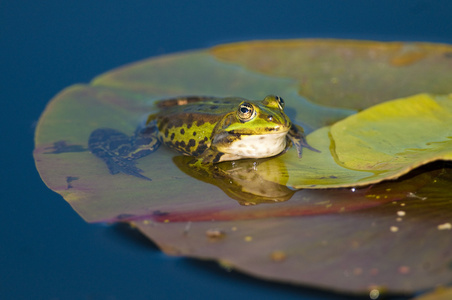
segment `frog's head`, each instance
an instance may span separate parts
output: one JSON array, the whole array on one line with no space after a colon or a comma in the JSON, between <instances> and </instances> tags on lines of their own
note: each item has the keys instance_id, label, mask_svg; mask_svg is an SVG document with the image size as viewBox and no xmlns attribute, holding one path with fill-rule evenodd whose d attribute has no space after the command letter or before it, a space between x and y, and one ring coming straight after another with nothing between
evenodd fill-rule
<instances>
[{"instance_id":1,"label":"frog's head","mask_svg":"<svg viewBox=\"0 0 452 300\"><path fill-rule=\"evenodd\" d=\"M220 151L227 154L235 155L239 158L259 158L272 156L280 153L286 148L286 136L291 126L291 122L284 112L284 101L280 96L269 95L261 101L249 101L245 100L240 103L236 110L227 114L218 127L214 134L213 145Z\"/></svg>"},{"instance_id":2,"label":"frog's head","mask_svg":"<svg viewBox=\"0 0 452 300\"><path fill-rule=\"evenodd\" d=\"M291 124L289 119L284 112L284 101L280 96L269 95L261 101L249 101L245 100L240 103L235 111L229 114L225 119L222 128L223 130L232 134L249 135L259 135L286 132L290 129Z\"/></svg>"}]
</instances>

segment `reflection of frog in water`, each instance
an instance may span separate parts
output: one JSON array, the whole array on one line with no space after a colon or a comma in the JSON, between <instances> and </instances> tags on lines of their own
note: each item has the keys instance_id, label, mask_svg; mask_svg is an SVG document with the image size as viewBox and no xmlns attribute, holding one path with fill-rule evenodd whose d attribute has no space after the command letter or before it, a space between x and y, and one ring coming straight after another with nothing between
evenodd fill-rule
<instances>
[{"instance_id":1,"label":"reflection of frog in water","mask_svg":"<svg viewBox=\"0 0 452 300\"><path fill-rule=\"evenodd\" d=\"M194 157L204 164L209 164L247 158L265 158L281 154L291 145L296 146L300 158L303 146L314 151L318 151L307 144L302 128L292 123L284 112L284 102L281 97L269 95L261 101L251 101L241 98L188 97L171 99L158 102L158 106L161 111L148 117L145 127L138 129L133 137L129 137L124 134L113 129L98 129L92 132L89 141L89 148L91 152L105 161L111 173L115 174L121 172L142 178L150 179L140 174L141 170L135 166L135 160L151 153L162 143L182 154Z\"/></svg>"},{"instance_id":2,"label":"reflection of frog in water","mask_svg":"<svg viewBox=\"0 0 452 300\"><path fill-rule=\"evenodd\" d=\"M274 203L286 201L290 199L296 191L289 188L285 185L278 184L276 178L284 176L287 171L284 165L271 159L250 160L244 160L232 162L226 162L219 164L208 164L194 163L192 158L185 156L175 156L173 161L179 169L188 175L201 181L215 185L220 188L231 198L236 200L242 205L252 205L264 203Z\"/></svg>"}]
</instances>

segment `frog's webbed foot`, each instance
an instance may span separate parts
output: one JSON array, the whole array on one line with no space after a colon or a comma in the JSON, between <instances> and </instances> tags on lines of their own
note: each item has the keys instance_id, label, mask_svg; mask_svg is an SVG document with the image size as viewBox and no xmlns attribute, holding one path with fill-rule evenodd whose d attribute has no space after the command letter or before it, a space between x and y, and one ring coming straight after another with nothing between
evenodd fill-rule
<instances>
[{"instance_id":1,"label":"frog's webbed foot","mask_svg":"<svg viewBox=\"0 0 452 300\"><path fill-rule=\"evenodd\" d=\"M298 157L301 158L302 156L302 149L305 148L309 149L309 150L317 152L322 152L314 148L307 143L303 128L297 125L293 124L292 125L287 136L290 140L297 150L298 154Z\"/></svg>"},{"instance_id":2,"label":"frog's webbed foot","mask_svg":"<svg viewBox=\"0 0 452 300\"><path fill-rule=\"evenodd\" d=\"M221 157L225 154L224 153L212 150L211 148L207 148L198 158L202 164L212 164L220 162Z\"/></svg>"},{"instance_id":3,"label":"frog's webbed foot","mask_svg":"<svg viewBox=\"0 0 452 300\"><path fill-rule=\"evenodd\" d=\"M90 151L96 156L102 159L106 164L111 174L123 173L147 180L152 180L140 173L144 172L140 168L136 167L136 159L144 156L154 151L158 148L158 145L151 145L150 148L144 148L144 144L149 137L144 134L137 134L133 137L130 137L123 133L111 128L101 128L93 131L89 137L88 146Z\"/></svg>"}]
</instances>

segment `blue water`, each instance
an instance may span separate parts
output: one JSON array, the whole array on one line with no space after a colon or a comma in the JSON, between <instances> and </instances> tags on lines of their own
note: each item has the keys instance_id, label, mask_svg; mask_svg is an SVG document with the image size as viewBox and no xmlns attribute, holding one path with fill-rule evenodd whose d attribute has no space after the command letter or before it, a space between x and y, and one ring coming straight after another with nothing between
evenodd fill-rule
<instances>
[{"instance_id":1,"label":"blue water","mask_svg":"<svg viewBox=\"0 0 452 300\"><path fill-rule=\"evenodd\" d=\"M181 1L57 1L24 1L2 0L0 4L0 86L2 110L1 119L1 143L0 276L0 299L192 299L196 298L235 299L322 299L338 300L351 298L310 289L260 281L238 273L224 271L215 264L165 256L150 242L126 227L93 225L85 223L60 196L47 189L37 174L32 157L34 126L49 100L64 87L79 82L87 82L95 76L112 68L147 57L185 50L207 47L224 42L263 38L332 37L390 40L416 40L452 43L451 1L446 1L275 1L229 1L221 3L203 0Z\"/></svg>"}]
</instances>

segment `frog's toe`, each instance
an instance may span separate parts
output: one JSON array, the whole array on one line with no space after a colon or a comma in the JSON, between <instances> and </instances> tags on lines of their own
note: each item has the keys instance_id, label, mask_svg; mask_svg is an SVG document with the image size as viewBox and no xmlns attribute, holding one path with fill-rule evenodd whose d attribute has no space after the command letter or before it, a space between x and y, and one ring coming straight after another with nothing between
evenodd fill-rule
<instances>
[{"instance_id":1,"label":"frog's toe","mask_svg":"<svg viewBox=\"0 0 452 300\"><path fill-rule=\"evenodd\" d=\"M201 161L202 164L212 164L217 163L221 161L221 157L225 154L221 152L213 151L210 148L203 152L203 154L198 157Z\"/></svg>"},{"instance_id":2,"label":"frog's toe","mask_svg":"<svg viewBox=\"0 0 452 300\"><path fill-rule=\"evenodd\" d=\"M312 151L321 153L321 151L311 146L307 143L306 138L302 135L295 137L291 136L288 136L289 140L288 141L297 149L298 157L301 158L302 156L303 148L306 148Z\"/></svg>"}]
</instances>

